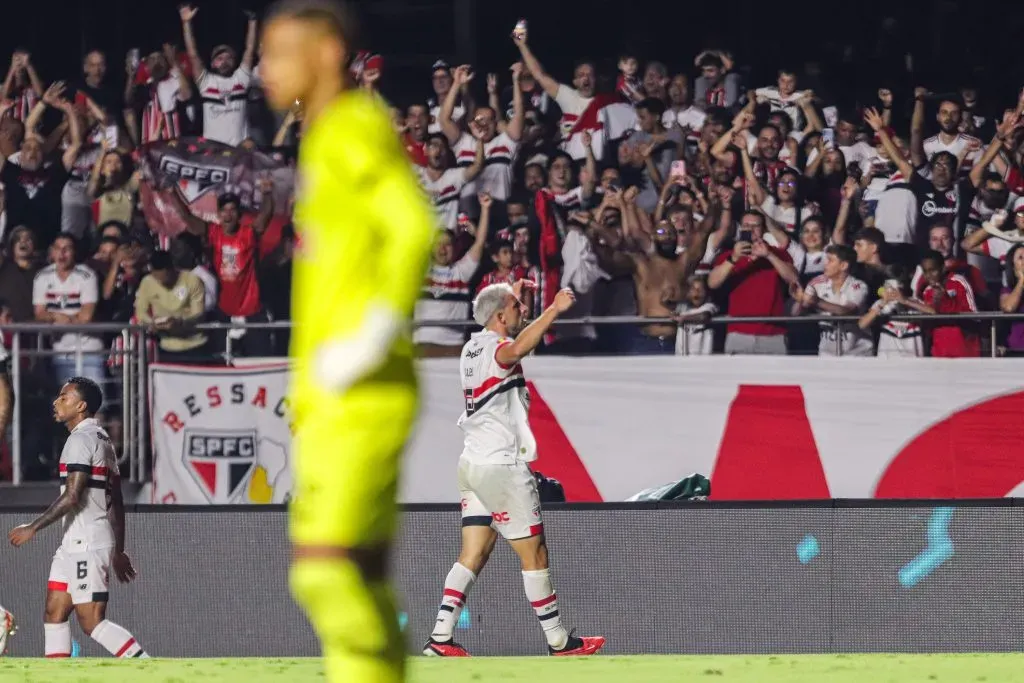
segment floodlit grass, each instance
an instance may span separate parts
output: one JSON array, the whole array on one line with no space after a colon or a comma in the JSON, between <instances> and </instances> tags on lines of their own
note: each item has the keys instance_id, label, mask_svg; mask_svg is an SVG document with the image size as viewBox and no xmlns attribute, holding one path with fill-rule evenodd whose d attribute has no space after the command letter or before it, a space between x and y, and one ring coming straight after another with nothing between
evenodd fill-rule
<instances>
[{"instance_id":1,"label":"floodlit grass","mask_svg":"<svg viewBox=\"0 0 1024 683\"><path fill-rule=\"evenodd\" d=\"M409 683L451 683L483 681L520 681L532 683L614 683L652 681L695 681L731 683L955 683L1024 681L1024 654L972 654L968 655L833 655L811 656L601 656L577 659L529 658L411 659ZM324 680L319 659L165 659L117 661L112 659L86 658L55 661L23 658L0 659L0 681L7 683L191 683L276 683Z\"/></svg>"}]
</instances>

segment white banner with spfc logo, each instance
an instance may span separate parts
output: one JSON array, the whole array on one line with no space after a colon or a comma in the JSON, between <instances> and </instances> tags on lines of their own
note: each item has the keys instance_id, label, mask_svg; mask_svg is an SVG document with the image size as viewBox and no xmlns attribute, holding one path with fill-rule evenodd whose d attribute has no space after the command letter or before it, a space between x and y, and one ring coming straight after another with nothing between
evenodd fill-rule
<instances>
[{"instance_id":1,"label":"white banner with spfc logo","mask_svg":"<svg viewBox=\"0 0 1024 683\"><path fill-rule=\"evenodd\" d=\"M150 374L150 401L152 438L154 455L152 503L171 504L261 504L286 502L291 489L290 432L285 400L288 376L287 365L280 363L260 367L234 368L152 364Z\"/></svg>"}]
</instances>

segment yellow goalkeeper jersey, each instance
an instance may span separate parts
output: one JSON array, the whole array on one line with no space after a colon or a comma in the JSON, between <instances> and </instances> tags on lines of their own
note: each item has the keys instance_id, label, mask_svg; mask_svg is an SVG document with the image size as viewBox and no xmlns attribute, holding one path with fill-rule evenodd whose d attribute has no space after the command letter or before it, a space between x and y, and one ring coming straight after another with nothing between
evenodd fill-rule
<instances>
[{"instance_id":1,"label":"yellow goalkeeper jersey","mask_svg":"<svg viewBox=\"0 0 1024 683\"><path fill-rule=\"evenodd\" d=\"M289 407L298 422L304 416L337 400L316 381L313 357L323 344L347 339L359 331L369 304L377 301L411 320L437 233L436 219L394 129L388 109L360 89L343 92L312 122L301 143L294 219L297 238L293 270L291 355L294 367ZM361 383L414 381L412 336L405 330L392 344L385 366Z\"/></svg>"}]
</instances>

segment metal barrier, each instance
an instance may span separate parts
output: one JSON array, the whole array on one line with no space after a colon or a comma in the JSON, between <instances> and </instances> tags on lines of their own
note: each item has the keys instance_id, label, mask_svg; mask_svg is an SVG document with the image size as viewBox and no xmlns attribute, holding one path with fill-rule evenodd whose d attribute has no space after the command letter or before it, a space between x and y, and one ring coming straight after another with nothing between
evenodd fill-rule
<instances>
[{"instance_id":1,"label":"metal barrier","mask_svg":"<svg viewBox=\"0 0 1024 683\"><path fill-rule=\"evenodd\" d=\"M98 355L110 360L110 381L112 403L120 402L121 433L120 438L121 459L127 466L127 477L130 482L141 483L149 480L148 369L154 360L148 346L151 339L145 326L123 324L98 323L83 325L60 325L59 334L78 332L118 339L113 349L93 352L78 350L71 354L44 349L43 337L58 332L52 324L13 324L5 326L5 331L11 333L11 381L15 398L12 417L11 444L13 482L16 486L23 481L25 405L32 397L31 380L39 377L37 360L72 355L77 375L82 373L85 358ZM925 326L937 323L988 323L991 356L997 357L997 323L1024 322L1024 314L1006 314L995 311L966 315L913 315L891 316L892 320L912 322ZM859 318L855 316L751 317L718 316L699 324L717 327L734 323L766 323L786 326L819 323L855 325ZM636 316L607 316L559 319L555 326L677 324L673 317L651 318ZM232 330L291 330L291 321L261 323L210 323L197 326L203 332L226 332ZM478 327L472 320L420 320L413 323L414 328L441 326L462 329L473 329ZM232 365L236 359L234 340L226 333L224 351L211 355L211 362ZM836 354L843 355L842 334L836 336ZM52 381L45 388L52 393L56 382ZM25 337L35 335L30 344Z\"/></svg>"}]
</instances>

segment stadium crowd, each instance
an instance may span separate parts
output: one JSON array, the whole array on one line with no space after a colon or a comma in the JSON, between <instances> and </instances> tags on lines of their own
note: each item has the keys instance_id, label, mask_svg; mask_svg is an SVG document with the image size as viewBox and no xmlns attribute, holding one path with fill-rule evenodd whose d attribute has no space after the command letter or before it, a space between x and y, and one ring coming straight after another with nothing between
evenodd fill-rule
<instances>
[{"instance_id":1,"label":"stadium crowd","mask_svg":"<svg viewBox=\"0 0 1024 683\"><path fill-rule=\"evenodd\" d=\"M973 86L947 92L880 86L872 99L854 104L828 94L842 88L781 65L774 83L747 83L728 50L705 50L679 73L641 55L622 54L616 74L598 73L594 63L581 61L570 74L549 74L524 20L507 40L520 57L505 73L477 74L472 66L434 62L422 91L390 104L379 92L385 73L383 56L362 51L352 60L352 79L391 106L396 133L438 214L439 239L416 319L467 322L473 293L490 283L528 278L537 283L534 305L547 305L560 287L572 286L578 301L569 317L635 315L676 321L641 325L566 325L545 340L544 353L707 354L711 353L977 356L991 351L986 328L965 324L897 322L891 314L1024 311L1024 136L1021 132L1024 96L989 110ZM289 160L301 135L302 103L287 112L270 112L260 92L256 15L248 12L246 45L198 48L197 7L180 7L181 44L115 58L95 49L84 54L79 75L67 81L44 81L27 50L14 50L0 94L0 324L35 322L55 325L135 321L149 326L160 359L212 363L231 341L234 354L261 356L286 353L287 333L249 330L216 335L195 329L202 322L287 320L294 231L267 177L254 184L251 198L222 187L214 223L200 219L176 187L158 187L186 227L179 235L155 234L139 204L147 179L140 171L146 147L184 138L240 149L263 149ZM51 362L33 365L41 387L74 370L104 382L119 361L119 335L59 332L40 337L52 352ZM425 355L457 355L468 326L419 327L414 335ZM720 316L859 315L859 323L709 323ZM1024 353L1024 322L1000 327L996 352L1009 355Z\"/></svg>"}]
</instances>

